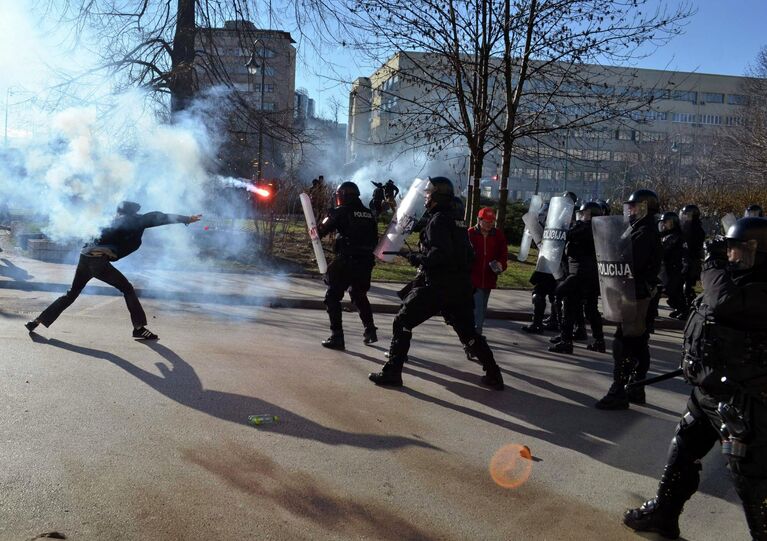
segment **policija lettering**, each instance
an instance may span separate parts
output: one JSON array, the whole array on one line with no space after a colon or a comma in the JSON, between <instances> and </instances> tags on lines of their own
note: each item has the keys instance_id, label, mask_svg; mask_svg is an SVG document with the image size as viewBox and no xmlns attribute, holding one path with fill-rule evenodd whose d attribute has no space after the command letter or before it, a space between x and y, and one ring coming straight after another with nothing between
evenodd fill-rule
<instances>
[{"instance_id":1,"label":"policija lettering","mask_svg":"<svg viewBox=\"0 0 767 541\"><path fill-rule=\"evenodd\" d=\"M559 229L550 229L546 228L543 233L543 240L563 241L562 242L566 241L567 234L567 230Z\"/></svg>"},{"instance_id":2,"label":"policija lettering","mask_svg":"<svg viewBox=\"0 0 767 541\"><path fill-rule=\"evenodd\" d=\"M633 278L633 274L629 263L625 262L597 262L599 276Z\"/></svg>"}]
</instances>

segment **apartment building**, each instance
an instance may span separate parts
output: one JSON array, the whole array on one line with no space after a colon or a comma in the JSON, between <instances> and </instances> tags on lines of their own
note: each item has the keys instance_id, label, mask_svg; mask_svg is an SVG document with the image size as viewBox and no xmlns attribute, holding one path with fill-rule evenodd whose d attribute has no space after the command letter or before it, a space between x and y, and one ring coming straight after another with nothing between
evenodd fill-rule
<instances>
[{"instance_id":1,"label":"apartment building","mask_svg":"<svg viewBox=\"0 0 767 541\"><path fill-rule=\"evenodd\" d=\"M700 174L716 140L725 130L742 128L747 121L747 98L742 92L743 77L604 66L585 65L578 68L588 75L575 79L598 81L575 99L557 98L555 121L562 126L580 114L586 106L608 101L610 97L626 111L619 117L595 123L591 121L546 135L518 140L509 180L510 197L525 198L536 192L549 195L571 189L584 198L619 196L625 187L658 176L679 180ZM423 113L422 103L429 100L438 103L440 96L439 80L451 85L450 76L423 75L425 70L442 68L443 63L422 53L397 53L369 77L357 78L350 93L347 138L347 160L353 168L407 153L407 147L421 148L427 145L408 137L403 131L410 125L417 133L431 119ZM431 149L436 165L445 165L442 173L457 179L463 187L467 182L467 148L459 139L457 145L439 150ZM500 155L494 151L487 156L484 169L486 196L498 191L492 179L500 173ZM531 88L545 90L548 81L530 81ZM539 106L533 98L523 105L532 111Z\"/></svg>"}]
</instances>

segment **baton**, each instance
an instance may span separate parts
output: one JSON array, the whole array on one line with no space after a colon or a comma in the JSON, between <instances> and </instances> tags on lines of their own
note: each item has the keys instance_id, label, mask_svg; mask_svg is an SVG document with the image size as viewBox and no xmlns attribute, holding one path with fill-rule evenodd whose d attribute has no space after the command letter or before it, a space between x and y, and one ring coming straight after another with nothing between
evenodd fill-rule
<instances>
[{"instance_id":1,"label":"baton","mask_svg":"<svg viewBox=\"0 0 767 541\"><path fill-rule=\"evenodd\" d=\"M628 391L632 390L636 388L657 383L668 379L672 379L683 374L683 370L681 368L670 372L659 375L654 377L648 378L630 383L625 386L625 390Z\"/></svg>"},{"instance_id":2,"label":"baton","mask_svg":"<svg viewBox=\"0 0 767 541\"><path fill-rule=\"evenodd\" d=\"M399 251L382 251L384 252L380 252L384 255L400 255L404 257L405 254L403 254Z\"/></svg>"}]
</instances>

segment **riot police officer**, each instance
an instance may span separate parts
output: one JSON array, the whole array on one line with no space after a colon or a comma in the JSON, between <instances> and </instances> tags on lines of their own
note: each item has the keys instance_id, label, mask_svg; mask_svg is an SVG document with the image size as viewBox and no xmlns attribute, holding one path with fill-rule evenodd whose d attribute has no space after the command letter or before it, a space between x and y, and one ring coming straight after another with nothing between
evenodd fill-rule
<instances>
[{"instance_id":1,"label":"riot police officer","mask_svg":"<svg viewBox=\"0 0 767 541\"><path fill-rule=\"evenodd\" d=\"M658 223L663 251L663 260L659 277L663 292L667 295L667 303L672 310L670 317L680 319L686 319L688 311L683 292L683 263L687 249L682 235L679 217L675 212L665 212ZM657 314L657 305L660 298L660 290L656 295L653 314Z\"/></svg>"},{"instance_id":2,"label":"riot police officer","mask_svg":"<svg viewBox=\"0 0 767 541\"><path fill-rule=\"evenodd\" d=\"M369 344L378 341L371 307L367 295L370 285L374 260L373 251L377 243L377 223L371 211L363 205L360 199L360 191L355 183L346 181L340 184L335 192L335 200L336 206L318 227L318 232L321 237L336 231L334 247L335 258L328 267L325 280L328 287L324 300L330 320L331 336L322 342L323 346L331 349L344 350L345 345L342 321L342 308L341 301L347 288L352 302L356 306L365 329L362 342Z\"/></svg>"},{"instance_id":3,"label":"riot police officer","mask_svg":"<svg viewBox=\"0 0 767 541\"><path fill-rule=\"evenodd\" d=\"M694 289L700 277L703 254L703 246L705 239L705 231L702 226L699 208L696 205L690 204L683 207L680 214L680 219L682 235L687 248L684 255L683 268L683 289L686 305L689 307L696 295Z\"/></svg>"},{"instance_id":4,"label":"riot police officer","mask_svg":"<svg viewBox=\"0 0 767 541\"><path fill-rule=\"evenodd\" d=\"M764 316L767 303L767 219L750 217L738 220L728 231L726 238L709 241L702 276L704 292L696 300L685 331L682 366L686 379L694 388L672 441L656 497L625 513L623 523L638 531L653 531L673 540L679 536L678 518L685 503L697 490L702 459L719 440L737 491L742 501L752 539L767 541L767 320Z\"/></svg>"},{"instance_id":5,"label":"riot police officer","mask_svg":"<svg viewBox=\"0 0 767 541\"><path fill-rule=\"evenodd\" d=\"M634 304L631 319L623 321L617 326L613 344L613 357L614 361L613 382L607 394L595 404L597 408L606 410L627 409L630 401L641 404L645 402L644 389L640 388L629 395L625 390L625 385L632 379L640 380L645 378L650 364L649 338L650 314L650 303L657 289L657 281L662 259L662 248L658 231L655 221L655 214L659 212L659 201L656 193L648 189L639 189L632 193L624 205L629 217L630 229L630 268L633 279L630 283L634 291L628 292Z\"/></svg>"},{"instance_id":6,"label":"riot police officer","mask_svg":"<svg viewBox=\"0 0 767 541\"><path fill-rule=\"evenodd\" d=\"M596 202L586 202L581 205L576 215L576 222L568 232L565 250L568 266L568 274L557 287L557 295L563 298L564 313L561 330L561 340L548 350L554 352L571 354L573 350L573 327L584 308L586 317L591 325L594 342L589 345L589 349L604 352L605 346L601 314L598 309L599 283L593 233L591 227L591 218L603 215L602 207Z\"/></svg>"},{"instance_id":7,"label":"riot police officer","mask_svg":"<svg viewBox=\"0 0 767 541\"><path fill-rule=\"evenodd\" d=\"M756 204L750 204L746 209L744 213L744 217L764 217L764 213L763 209L760 205Z\"/></svg>"},{"instance_id":8,"label":"riot police officer","mask_svg":"<svg viewBox=\"0 0 767 541\"><path fill-rule=\"evenodd\" d=\"M477 333L474 325L473 296L470 274L473 255L466 227L462 220L457 220L454 211L454 194L452 182L444 177L429 178L425 202L427 221L420 233L420 251L407 254L409 262L420 270L418 276L407 288L400 309L393 322L393 335L388 355L389 359L380 372L370 374L369 379L378 385L402 386L401 372L409 350L413 329L433 316L441 313L456 332L467 351L481 363L485 372L481 379L482 383L493 389L502 390L504 386L501 372L485 339Z\"/></svg>"}]
</instances>

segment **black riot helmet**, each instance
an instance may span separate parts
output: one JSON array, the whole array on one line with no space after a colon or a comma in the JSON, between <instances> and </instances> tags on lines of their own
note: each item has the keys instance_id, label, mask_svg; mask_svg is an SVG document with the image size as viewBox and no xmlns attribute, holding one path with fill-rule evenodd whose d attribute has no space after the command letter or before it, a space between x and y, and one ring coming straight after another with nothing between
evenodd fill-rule
<instances>
[{"instance_id":1,"label":"black riot helmet","mask_svg":"<svg viewBox=\"0 0 767 541\"><path fill-rule=\"evenodd\" d=\"M142 205L135 202L129 201L122 201L117 208L117 213L121 215L133 215L137 214Z\"/></svg>"},{"instance_id":2,"label":"black riot helmet","mask_svg":"<svg viewBox=\"0 0 767 541\"><path fill-rule=\"evenodd\" d=\"M698 206L693 204L688 204L683 207L680 212L680 218L683 220L700 220L700 210Z\"/></svg>"},{"instance_id":3,"label":"black riot helmet","mask_svg":"<svg viewBox=\"0 0 767 541\"><path fill-rule=\"evenodd\" d=\"M447 177L429 177L429 183L426 188L426 196L425 205L427 209L431 209L433 206L440 205L453 205L454 191L452 182Z\"/></svg>"},{"instance_id":4,"label":"black riot helmet","mask_svg":"<svg viewBox=\"0 0 767 541\"><path fill-rule=\"evenodd\" d=\"M764 212L761 206L756 204L752 204L747 207L744 214L744 217L764 217Z\"/></svg>"},{"instance_id":5,"label":"black riot helmet","mask_svg":"<svg viewBox=\"0 0 767 541\"><path fill-rule=\"evenodd\" d=\"M582 203L576 214L576 220L584 222L590 222L593 217L597 216L601 216L604 214L602 206L598 202L594 201L591 201Z\"/></svg>"},{"instance_id":6,"label":"black riot helmet","mask_svg":"<svg viewBox=\"0 0 767 541\"><path fill-rule=\"evenodd\" d=\"M681 226L679 217L677 213L668 211L662 214L658 223L658 228L660 232L669 231L679 230Z\"/></svg>"},{"instance_id":7,"label":"black riot helmet","mask_svg":"<svg viewBox=\"0 0 767 541\"><path fill-rule=\"evenodd\" d=\"M642 219L648 215L652 216L658 213L660 209L659 200L657 194L653 190L645 189L638 189L632 193L624 203L624 213L628 214L632 223Z\"/></svg>"},{"instance_id":8,"label":"black riot helmet","mask_svg":"<svg viewBox=\"0 0 767 541\"><path fill-rule=\"evenodd\" d=\"M602 199L599 199L595 202L601 207L603 216L609 216L611 213L611 209L610 205L606 200Z\"/></svg>"},{"instance_id":9,"label":"black riot helmet","mask_svg":"<svg viewBox=\"0 0 767 541\"><path fill-rule=\"evenodd\" d=\"M561 196L564 197L568 197L572 200L574 204L577 202L577 196L574 192L570 191L566 191L568 192L564 192Z\"/></svg>"},{"instance_id":10,"label":"black riot helmet","mask_svg":"<svg viewBox=\"0 0 767 541\"><path fill-rule=\"evenodd\" d=\"M756 264L763 264L767 259L767 219L759 217L746 217L738 220L729 228L726 235L729 261L741 270L749 269Z\"/></svg>"},{"instance_id":11,"label":"black riot helmet","mask_svg":"<svg viewBox=\"0 0 767 541\"><path fill-rule=\"evenodd\" d=\"M360 192L358 186L353 182L347 181L340 184L337 188L335 194L336 205L341 206L345 205L360 197Z\"/></svg>"}]
</instances>

